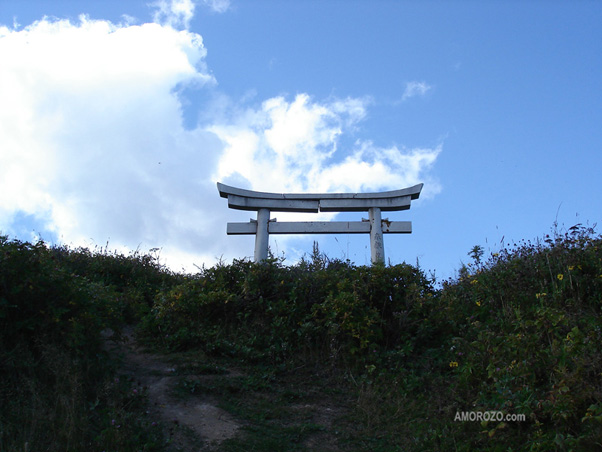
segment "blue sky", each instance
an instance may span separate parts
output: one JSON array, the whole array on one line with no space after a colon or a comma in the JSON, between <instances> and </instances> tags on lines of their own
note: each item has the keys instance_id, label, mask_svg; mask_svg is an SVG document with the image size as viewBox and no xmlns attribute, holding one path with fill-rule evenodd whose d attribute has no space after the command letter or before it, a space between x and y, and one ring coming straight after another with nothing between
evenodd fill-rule
<instances>
[{"instance_id":1,"label":"blue sky","mask_svg":"<svg viewBox=\"0 0 602 452\"><path fill-rule=\"evenodd\" d=\"M385 235L385 254L392 263L417 263L440 279L453 276L473 246L482 245L488 253L519 240L543 237L557 220L559 227L602 222L600 170L602 163L602 3L597 1L320 1L77 1L0 1L0 232L26 241L40 237L51 243L125 250L160 248L162 259L175 270L253 255L253 237L225 236L227 221L249 221L249 213L230 210L215 188L216 181L262 191L374 191L398 189L423 181L425 190L409 211L387 213L390 219L413 221L412 235ZM314 239L329 256L366 264L371 260L368 236L272 236L271 249L292 262L311 250ZM335 217L273 213L279 220L331 218ZM360 220L361 214L338 214L337 219Z\"/></svg>"}]
</instances>

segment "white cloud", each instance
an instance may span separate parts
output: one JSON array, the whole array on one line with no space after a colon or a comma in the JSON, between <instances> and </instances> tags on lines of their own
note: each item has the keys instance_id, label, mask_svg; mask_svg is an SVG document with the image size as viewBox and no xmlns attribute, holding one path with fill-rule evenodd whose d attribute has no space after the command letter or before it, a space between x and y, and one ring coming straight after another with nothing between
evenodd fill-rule
<instances>
[{"instance_id":1,"label":"white cloud","mask_svg":"<svg viewBox=\"0 0 602 452\"><path fill-rule=\"evenodd\" d=\"M195 5L192 0L157 0L153 5L156 9L153 17L155 22L175 28L180 28L182 27L188 29L190 22L194 15Z\"/></svg>"},{"instance_id":2,"label":"white cloud","mask_svg":"<svg viewBox=\"0 0 602 452\"><path fill-rule=\"evenodd\" d=\"M226 143L226 148L213 178L221 180L232 178L245 182L248 188L264 191L286 192L371 191L399 188L419 183L434 162L441 148L429 149L401 150L396 147L380 148L368 141L357 141L351 152L338 149L340 137L355 127L366 115L366 102L358 99L337 100L324 103L314 102L304 93L289 102L281 97L266 100L258 110L248 110L236 124L214 125L210 129ZM438 189L433 185L431 195Z\"/></svg>"},{"instance_id":3,"label":"white cloud","mask_svg":"<svg viewBox=\"0 0 602 452\"><path fill-rule=\"evenodd\" d=\"M191 21L194 16L195 6L195 0L158 0L151 4L156 8L153 18L154 22L176 28L181 28L188 29ZM218 13L223 13L229 10L230 6L230 0L200 0L204 5L212 11Z\"/></svg>"},{"instance_id":4,"label":"white cloud","mask_svg":"<svg viewBox=\"0 0 602 452\"><path fill-rule=\"evenodd\" d=\"M433 87L424 82L411 81L406 83L406 87L402 96L402 100L406 100L413 97L420 96L424 96Z\"/></svg>"},{"instance_id":5,"label":"white cloud","mask_svg":"<svg viewBox=\"0 0 602 452\"><path fill-rule=\"evenodd\" d=\"M0 154L0 230L10 230L12 218L20 211L46 220L48 230L55 231L61 241L82 246L91 239L117 247L124 245L135 248L141 243L149 247L219 254L220 250L206 245L214 242L209 231L218 226L206 212L216 209L219 200L201 193L217 191L208 178L221 150L221 143L212 133L199 129L188 131L183 128L181 105L173 89L183 84L204 85L213 82L204 67L205 50L199 35L156 24L124 26L81 18L80 22L42 20L20 31L4 29L0 32L0 92Z\"/></svg>"},{"instance_id":6,"label":"white cloud","mask_svg":"<svg viewBox=\"0 0 602 452\"><path fill-rule=\"evenodd\" d=\"M193 263L210 265L221 256L229 258L249 255L253 245L225 235L225 222L248 219L249 213L230 212L214 186L217 180L258 190L282 191L370 191L400 188L424 181L441 148L417 149L381 148L368 141L357 141L351 150L340 149L341 137L352 135L367 114L368 99L332 99L320 102L303 93L290 100L283 97L271 98L254 107L245 107L221 95L226 100L219 111L208 107L200 115L204 124L191 130L184 128L181 98L177 94L182 86L211 88L216 85L204 62L206 53L201 35L173 27L189 22L195 6L189 1L172 2L156 17L161 22L138 25L118 24L81 17L78 22L43 19L21 30L0 27L0 224L1 232L10 233L16 215L33 215L55 233L61 243L86 246L108 242L111 249L162 248L161 256L176 269L194 270ZM437 193L437 184L427 184L424 195ZM287 242L279 237L279 246Z\"/></svg>"},{"instance_id":7,"label":"white cloud","mask_svg":"<svg viewBox=\"0 0 602 452\"><path fill-rule=\"evenodd\" d=\"M227 11L230 7L230 0L203 0L203 4L204 3L213 11L219 13L223 13Z\"/></svg>"}]
</instances>

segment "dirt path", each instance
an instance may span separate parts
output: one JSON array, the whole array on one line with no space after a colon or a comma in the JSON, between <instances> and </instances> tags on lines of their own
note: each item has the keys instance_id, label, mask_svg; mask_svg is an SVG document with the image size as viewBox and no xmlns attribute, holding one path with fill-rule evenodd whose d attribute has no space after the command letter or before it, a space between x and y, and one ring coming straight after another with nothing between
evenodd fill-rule
<instances>
[{"instance_id":1,"label":"dirt path","mask_svg":"<svg viewBox=\"0 0 602 452\"><path fill-rule=\"evenodd\" d=\"M112 341L111 332L105 334L108 349L122 357L121 375L125 375L146 391L149 401L149 416L160 420L170 441L166 452L215 452L220 450L224 441L249 450L287 450L291 448L316 452L340 452L341 429L348 430L344 418L354 400L329 385L329 378L302 366L278 378L274 376L273 370L262 366L235 368L229 363L217 365L195 355L165 355L150 353L137 343L132 328L125 328L122 332L123 341ZM235 406L236 417L219 407L220 403Z\"/></svg>"},{"instance_id":2,"label":"dirt path","mask_svg":"<svg viewBox=\"0 0 602 452\"><path fill-rule=\"evenodd\" d=\"M208 397L202 398L196 397L185 400L174 396L174 387L184 377L173 365L162 359L159 355L147 353L136 341L131 328L125 328L122 333L126 342L116 342L110 341L112 351L120 354L123 358L123 366L120 370L124 374L129 376L141 386L147 388L151 413L160 418L170 431L165 433L171 437L171 451L209 451L218 447L221 442L234 436L240 425L230 414L216 406L216 402ZM111 340L110 332L105 335Z\"/></svg>"}]
</instances>

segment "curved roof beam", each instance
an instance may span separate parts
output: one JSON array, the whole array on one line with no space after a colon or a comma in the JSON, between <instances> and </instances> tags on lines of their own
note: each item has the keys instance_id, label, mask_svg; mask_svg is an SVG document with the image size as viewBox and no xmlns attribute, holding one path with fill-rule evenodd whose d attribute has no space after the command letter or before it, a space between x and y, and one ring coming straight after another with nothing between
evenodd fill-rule
<instances>
[{"instance_id":1,"label":"curved roof beam","mask_svg":"<svg viewBox=\"0 0 602 452\"><path fill-rule=\"evenodd\" d=\"M372 199L393 198L409 196L413 199L418 199L423 186L422 183L406 188L397 190L380 192L366 193L277 193L261 192L243 189L226 185L218 182L217 186L221 197L226 198L231 195L250 198L271 199L304 200L341 199Z\"/></svg>"}]
</instances>

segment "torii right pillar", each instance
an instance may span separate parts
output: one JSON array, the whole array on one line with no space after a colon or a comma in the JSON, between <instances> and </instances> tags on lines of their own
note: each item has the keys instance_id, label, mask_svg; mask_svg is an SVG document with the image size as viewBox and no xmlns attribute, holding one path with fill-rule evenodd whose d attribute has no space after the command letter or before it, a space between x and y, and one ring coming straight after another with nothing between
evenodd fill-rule
<instances>
[{"instance_id":1,"label":"torii right pillar","mask_svg":"<svg viewBox=\"0 0 602 452\"><path fill-rule=\"evenodd\" d=\"M376 207L369 208L370 235L371 255L371 260L372 264L385 264L385 259L383 237L382 224L381 209Z\"/></svg>"}]
</instances>

